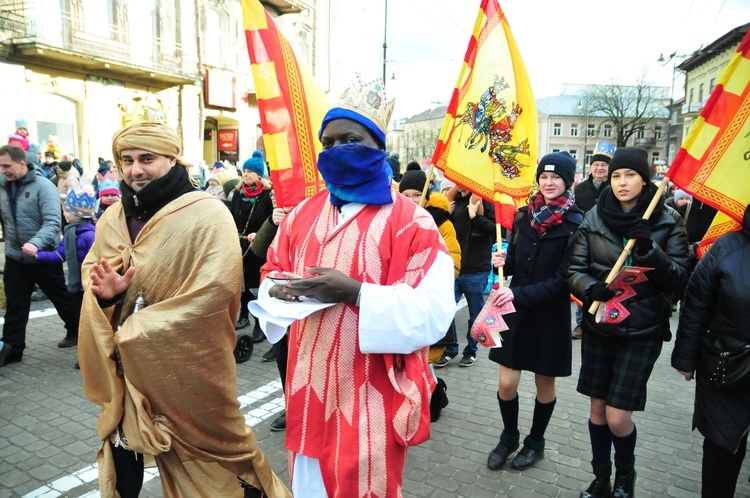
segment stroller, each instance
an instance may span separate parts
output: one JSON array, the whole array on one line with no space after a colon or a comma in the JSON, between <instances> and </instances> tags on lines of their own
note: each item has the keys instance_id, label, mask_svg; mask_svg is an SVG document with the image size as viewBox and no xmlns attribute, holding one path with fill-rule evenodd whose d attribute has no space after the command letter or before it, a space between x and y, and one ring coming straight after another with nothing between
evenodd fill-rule
<instances>
[{"instance_id":1,"label":"stroller","mask_svg":"<svg viewBox=\"0 0 750 498\"><path fill-rule=\"evenodd\" d=\"M236 344L234 350L234 355L235 359L238 364L246 362L251 356L253 352L254 344L250 335L243 333L237 336Z\"/></svg>"}]
</instances>

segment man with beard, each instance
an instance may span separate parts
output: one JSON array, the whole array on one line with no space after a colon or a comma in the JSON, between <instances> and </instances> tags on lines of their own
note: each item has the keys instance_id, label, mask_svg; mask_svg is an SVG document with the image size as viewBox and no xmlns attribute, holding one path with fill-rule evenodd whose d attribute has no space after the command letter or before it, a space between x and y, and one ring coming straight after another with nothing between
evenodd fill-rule
<instances>
[{"instance_id":1,"label":"man with beard","mask_svg":"<svg viewBox=\"0 0 750 498\"><path fill-rule=\"evenodd\" d=\"M96 428L103 445L97 455L101 496L137 496L142 485L144 457L157 460L165 496L244 496L260 496L290 496L259 448L253 432L246 424L237 399L236 368L233 352L236 339L234 327L241 289L240 273L223 271L242 265L232 217L220 201L200 190L188 174L189 165L180 158L180 137L164 124L138 123L119 130L113 137L113 154L120 173L122 198L105 212L97 226L98 236L81 269L85 288L79 354L85 394L102 409Z\"/></svg>"}]
</instances>

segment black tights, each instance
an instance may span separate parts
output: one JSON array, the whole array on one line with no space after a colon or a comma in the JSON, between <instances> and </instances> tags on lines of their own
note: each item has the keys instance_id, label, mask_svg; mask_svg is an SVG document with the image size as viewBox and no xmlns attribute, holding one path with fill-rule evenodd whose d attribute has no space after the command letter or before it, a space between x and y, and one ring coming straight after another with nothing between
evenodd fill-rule
<instances>
[{"instance_id":1,"label":"black tights","mask_svg":"<svg viewBox=\"0 0 750 498\"><path fill-rule=\"evenodd\" d=\"M702 480L702 498L729 498L733 497L747 447L747 435L742 440L736 454L732 454L719 447L706 438L703 445Z\"/></svg>"},{"instance_id":2,"label":"black tights","mask_svg":"<svg viewBox=\"0 0 750 498\"><path fill-rule=\"evenodd\" d=\"M116 476L116 489L122 498L137 498L142 488L144 477L144 464L143 455L134 452L120 447L116 447L112 444L112 450Z\"/></svg>"}]
</instances>

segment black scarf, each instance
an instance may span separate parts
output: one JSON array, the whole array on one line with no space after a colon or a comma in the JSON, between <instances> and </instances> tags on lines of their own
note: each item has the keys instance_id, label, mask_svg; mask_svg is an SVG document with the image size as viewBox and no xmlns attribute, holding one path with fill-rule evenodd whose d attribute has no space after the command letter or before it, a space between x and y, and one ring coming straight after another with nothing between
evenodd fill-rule
<instances>
[{"instance_id":1,"label":"black scarf","mask_svg":"<svg viewBox=\"0 0 750 498\"><path fill-rule=\"evenodd\" d=\"M641 197L638 199L636 205L627 213L623 211L621 203L616 197L612 190L611 186L607 186L597 201L596 208L598 213L604 222L612 231L616 235L624 238L637 218L642 218L657 190L657 186L649 181L643 188ZM661 213L664 208L664 197L661 196L653 213ZM655 218L652 214L649 221L652 225Z\"/></svg>"},{"instance_id":2,"label":"black scarf","mask_svg":"<svg viewBox=\"0 0 750 498\"><path fill-rule=\"evenodd\" d=\"M165 176L152 181L137 193L123 181L120 182L121 200L126 217L134 216L140 220L147 221L164 206L184 194L198 189L191 182L187 169L177 163Z\"/></svg>"}]
</instances>

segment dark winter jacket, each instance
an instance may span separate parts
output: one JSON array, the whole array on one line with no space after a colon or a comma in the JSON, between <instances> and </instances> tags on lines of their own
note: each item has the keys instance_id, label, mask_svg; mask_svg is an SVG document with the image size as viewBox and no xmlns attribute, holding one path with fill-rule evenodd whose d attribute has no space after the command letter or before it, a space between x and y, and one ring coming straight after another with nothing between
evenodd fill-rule
<instances>
[{"instance_id":1,"label":"dark winter jacket","mask_svg":"<svg viewBox=\"0 0 750 498\"><path fill-rule=\"evenodd\" d=\"M95 225L90 221L77 227L75 231L76 237L76 252L77 260L73 262L68 261L68 268L72 265L77 265L79 272L83 261L88 253L95 240ZM39 251L37 254L37 261L41 263L54 264L67 261L64 248L64 241L61 240L55 251ZM72 289L68 288L68 292L83 292L83 287L79 284L77 289Z\"/></svg>"},{"instance_id":2,"label":"dark winter jacket","mask_svg":"<svg viewBox=\"0 0 750 498\"><path fill-rule=\"evenodd\" d=\"M489 273L491 269L491 251L496 239L495 211L492 203L482 199L484 215L477 214L472 220L469 215L468 206L471 194L462 195L458 194L455 199L454 210L450 217L451 222L453 223L461 250L461 263L460 274Z\"/></svg>"},{"instance_id":3,"label":"dark winter jacket","mask_svg":"<svg viewBox=\"0 0 750 498\"><path fill-rule=\"evenodd\" d=\"M265 221L271 216L273 209L273 204L269 190L264 190L258 197L257 201L254 203L242 201L243 196L240 191L235 192L232 198L231 207L231 212L234 218L238 233L238 241L240 236L258 232ZM261 258L257 256L250 250L246 242L241 243L244 256L243 259L243 269L246 275L248 275L250 288L254 288L258 287L260 279L260 268L265 261L265 257Z\"/></svg>"},{"instance_id":4,"label":"dark winter jacket","mask_svg":"<svg viewBox=\"0 0 750 498\"><path fill-rule=\"evenodd\" d=\"M690 372L695 370L704 345L719 351L731 351L750 344L750 258L750 207L745 212L742 231L725 234L717 240L699 262L690 280L686 291L672 356L672 366L678 370ZM732 390L718 389L707 381L708 373L697 371L696 376L696 391L693 423L705 437L726 451L736 453L741 439L745 437L750 429L750 389Z\"/></svg>"},{"instance_id":5,"label":"dark winter jacket","mask_svg":"<svg viewBox=\"0 0 750 498\"><path fill-rule=\"evenodd\" d=\"M512 276L510 287L513 292L516 312L505 316L510 330L503 332L503 347L491 351L490 358L510 368L529 371L548 376L571 376L572 347L569 291L567 281L568 260L577 229L583 219L583 213L575 207L564 214L562 224L552 228L542 236L531 227L527 207L522 207L514 219L514 227L508 248L504 273Z\"/></svg>"},{"instance_id":6,"label":"dark winter jacket","mask_svg":"<svg viewBox=\"0 0 750 498\"><path fill-rule=\"evenodd\" d=\"M8 182L4 176L0 175L0 210L4 219L5 227L5 249L6 257L22 263L36 263L36 258L23 254L21 247L28 242L34 245L40 250L51 250L58 244L61 227L61 211L59 195L57 187L42 175L41 170L29 165L29 171L24 177L14 182ZM12 206L11 193L11 183L15 183L17 187L16 199Z\"/></svg>"},{"instance_id":7,"label":"dark winter jacket","mask_svg":"<svg viewBox=\"0 0 750 498\"><path fill-rule=\"evenodd\" d=\"M582 325L584 332L592 332L603 335L627 337L660 337L667 339L671 336L669 321L672 294L683 292L688 276L688 252L685 232L681 217L672 208L664 207L649 218L652 244L650 249L642 255L635 251L631 252L632 266L650 267L654 269L646 273L648 280L633 287L637 294L623 303L631 314L619 324L596 323L594 316L587 311L593 301L589 298L589 291L595 282L605 280L618 259L627 241L617 235L605 224L597 209L593 209L588 212L579 228L570 258L568 281L571 292L584 303L584 319ZM609 189L604 195L613 195Z\"/></svg>"},{"instance_id":8,"label":"dark winter jacket","mask_svg":"<svg viewBox=\"0 0 750 498\"><path fill-rule=\"evenodd\" d=\"M576 206L584 212L588 212L595 205L597 200L601 194L610 183L606 180L597 188L594 183L593 175L589 175L587 179L577 185L574 190Z\"/></svg>"}]
</instances>

